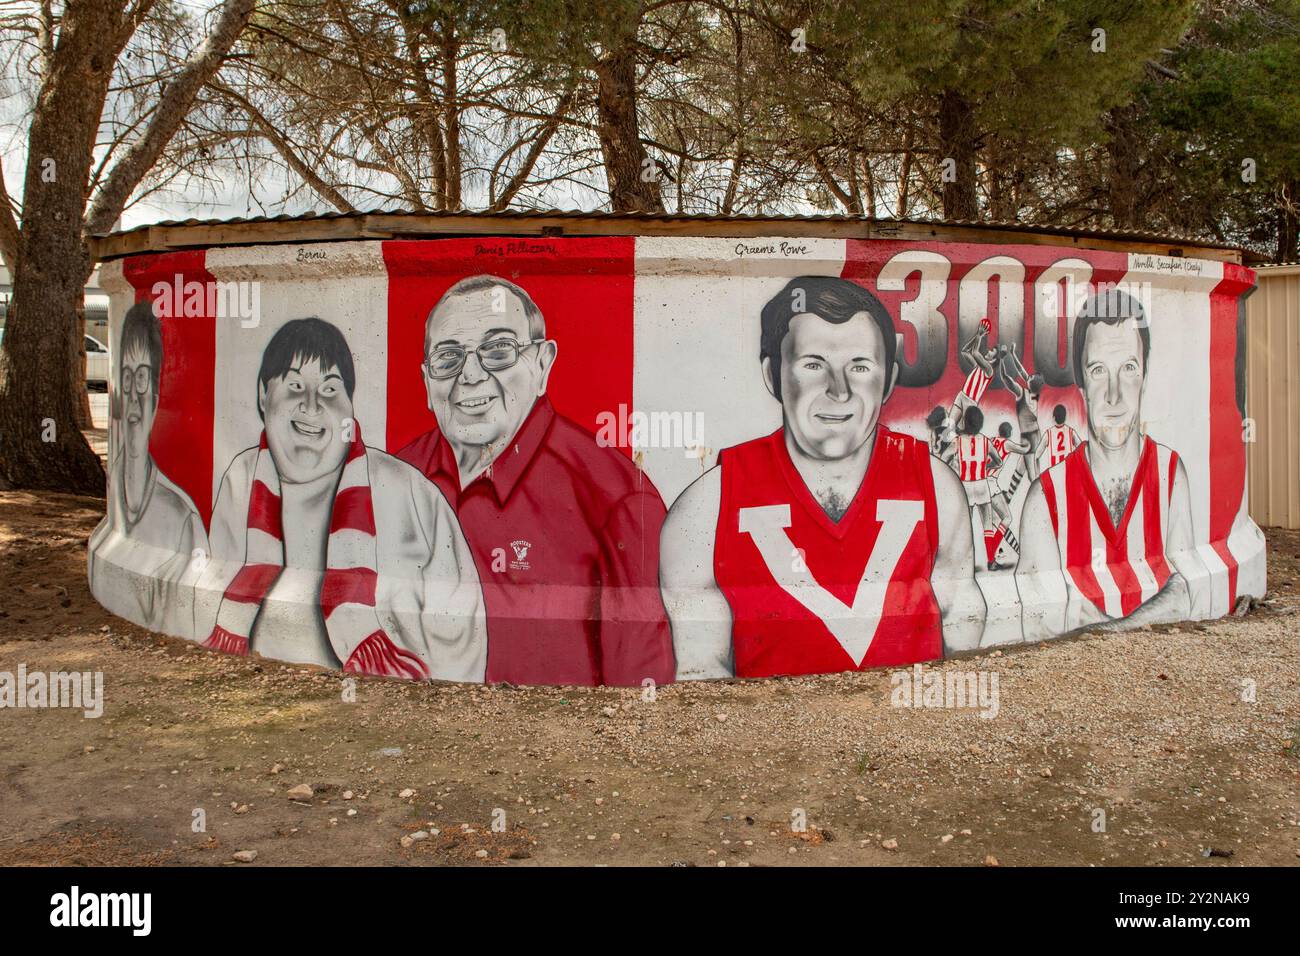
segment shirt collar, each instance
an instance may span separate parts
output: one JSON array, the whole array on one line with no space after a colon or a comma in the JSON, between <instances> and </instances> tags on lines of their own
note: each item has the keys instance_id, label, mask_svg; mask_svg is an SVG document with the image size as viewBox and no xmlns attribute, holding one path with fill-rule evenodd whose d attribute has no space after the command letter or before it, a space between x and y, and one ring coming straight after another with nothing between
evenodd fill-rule
<instances>
[{"instance_id":1,"label":"shirt collar","mask_svg":"<svg viewBox=\"0 0 1300 956\"><path fill-rule=\"evenodd\" d=\"M481 481L490 481L495 491L498 502L504 504L536 455L549 432L555 413L548 397L542 394L538 399L513 438L494 459L489 469L472 481L461 492ZM434 467L449 477L455 486L459 487L460 475L456 456L445 436L440 434Z\"/></svg>"}]
</instances>

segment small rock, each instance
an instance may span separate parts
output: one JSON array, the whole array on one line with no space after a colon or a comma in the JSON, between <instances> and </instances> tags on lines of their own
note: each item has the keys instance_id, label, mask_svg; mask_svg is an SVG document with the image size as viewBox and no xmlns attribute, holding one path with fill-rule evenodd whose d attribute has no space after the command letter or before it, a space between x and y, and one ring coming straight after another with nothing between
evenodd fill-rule
<instances>
[{"instance_id":1,"label":"small rock","mask_svg":"<svg viewBox=\"0 0 1300 956\"><path fill-rule=\"evenodd\" d=\"M946 844L954 839L954 836L951 834L944 834L940 839L940 843Z\"/></svg>"},{"instance_id":2,"label":"small rock","mask_svg":"<svg viewBox=\"0 0 1300 956\"><path fill-rule=\"evenodd\" d=\"M413 842L417 842L429 839L430 835L426 830L419 830L410 835Z\"/></svg>"},{"instance_id":3,"label":"small rock","mask_svg":"<svg viewBox=\"0 0 1300 956\"><path fill-rule=\"evenodd\" d=\"M249 805L245 804L241 804L234 809L234 813L240 815L247 814L249 811Z\"/></svg>"},{"instance_id":4,"label":"small rock","mask_svg":"<svg viewBox=\"0 0 1300 956\"><path fill-rule=\"evenodd\" d=\"M414 842L411 836L405 835L399 838L399 843L402 848L408 848L412 846Z\"/></svg>"},{"instance_id":5,"label":"small rock","mask_svg":"<svg viewBox=\"0 0 1300 956\"><path fill-rule=\"evenodd\" d=\"M1000 865L998 859L993 854L987 854L984 859L984 866L996 867Z\"/></svg>"},{"instance_id":6,"label":"small rock","mask_svg":"<svg viewBox=\"0 0 1300 956\"><path fill-rule=\"evenodd\" d=\"M889 851L896 851L899 846L897 839L890 838L883 841L881 843L882 848Z\"/></svg>"},{"instance_id":7,"label":"small rock","mask_svg":"<svg viewBox=\"0 0 1300 956\"><path fill-rule=\"evenodd\" d=\"M1044 778L1052 778L1052 772L1050 768L1043 768L1040 772L1040 776Z\"/></svg>"},{"instance_id":8,"label":"small rock","mask_svg":"<svg viewBox=\"0 0 1300 956\"><path fill-rule=\"evenodd\" d=\"M410 788L406 788L400 791L398 795L400 799L408 799L415 796L415 791Z\"/></svg>"},{"instance_id":9,"label":"small rock","mask_svg":"<svg viewBox=\"0 0 1300 956\"><path fill-rule=\"evenodd\" d=\"M281 763L275 762L269 772L274 775L279 773L285 768Z\"/></svg>"},{"instance_id":10,"label":"small rock","mask_svg":"<svg viewBox=\"0 0 1300 956\"><path fill-rule=\"evenodd\" d=\"M475 857L481 859L486 859L489 855L487 849L480 849L475 852Z\"/></svg>"},{"instance_id":11,"label":"small rock","mask_svg":"<svg viewBox=\"0 0 1300 956\"><path fill-rule=\"evenodd\" d=\"M602 707L602 714L606 717L614 717L618 713L617 708L610 706Z\"/></svg>"},{"instance_id":12,"label":"small rock","mask_svg":"<svg viewBox=\"0 0 1300 956\"><path fill-rule=\"evenodd\" d=\"M237 862L244 863L251 863L258 857L258 851L254 850L240 850L232 854L232 859Z\"/></svg>"},{"instance_id":13,"label":"small rock","mask_svg":"<svg viewBox=\"0 0 1300 956\"><path fill-rule=\"evenodd\" d=\"M342 794L342 799L347 800L353 800L354 795L353 791L349 790L344 790Z\"/></svg>"},{"instance_id":14,"label":"small rock","mask_svg":"<svg viewBox=\"0 0 1300 956\"><path fill-rule=\"evenodd\" d=\"M716 714L717 721L722 722L727 722L728 718L727 714L723 713Z\"/></svg>"},{"instance_id":15,"label":"small rock","mask_svg":"<svg viewBox=\"0 0 1300 956\"><path fill-rule=\"evenodd\" d=\"M287 791L286 795L290 800L301 801L309 801L314 797L314 792L310 785L306 784L300 784Z\"/></svg>"}]
</instances>

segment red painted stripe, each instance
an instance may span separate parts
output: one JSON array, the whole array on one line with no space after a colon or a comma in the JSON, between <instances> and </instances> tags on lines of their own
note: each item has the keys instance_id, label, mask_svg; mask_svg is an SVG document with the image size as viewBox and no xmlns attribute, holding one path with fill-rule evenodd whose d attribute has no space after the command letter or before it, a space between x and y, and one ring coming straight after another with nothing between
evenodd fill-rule
<instances>
[{"instance_id":1,"label":"red painted stripe","mask_svg":"<svg viewBox=\"0 0 1300 956\"><path fill-rule=\"evenodd\" d=\"M1145 473L1142 487L1144 520L1143 533L1145 556L1155 578L1158 590L1164 586L1171 574L1165 555L1164 541L1161 526L1161 515L1167 512L1167 498L1163 503L1160 499L1161 493L1159 467L1159 454L1157 450L1152 464ZM1171 455L1168 486L1171 494L1177 456Z\"/></svg>"},{"instance_id":2,"label":"red painted stripe","mask_svg":"<svg viewBox=\"0 0 1300 956\"><path fill-rule=\"evenodd\" d=\"M1066 505L1068 518L1066 555L1068 572L1084 596L1101 610L1105 610L1104 594L1092 566L1092 506L1086 490L1091 483L1084 471L1088 466L1082 454L1072 454L1065 462Z\"/></svg>"},{"instance_id":3,"label":"red painted stripe","mask_svg":"<svg viewBox=\"0 0 1300 956\"><path fill-rule=\"evenodd\" d=\"M163 349L158 402L149 442L150 454L161 471L188 494L209 531L213 501L213 431L215 415L216 316L168 316L160 319ZM155 284L162 282L174 290L179 275L181 284L192 281L204 283L216 280L206 269L206 253L203 249L133 256L122 259L123 276L133 286L136 301L156 301ZM112 370L114 394L120 395L119 367ZM115 350L113 362L121 361Z\"/></svg>"},{"instance_id":4,"label":"red painted stripe","mask_svg":"<svg viewBox=\"0 0 1300 956\"><path fill-rule=\"evenodd\" d=\"M373 569L364 567L338 569L332 568L326 570L321 590L320 604L323 616L327 620L338 606L345 604L374 605L377 579L376 573Z\"/></svg>"},{"instance_id":5,"label":"red painted stripe","mask_svg":"<svg viewBox=\"0 0 1300 956\"><path fill-rule=\"evenodd\" d=\"M247 522L249 528L256 528L279 540L283 540L281 500L259 479L255 479L250 494Z\"/></svg>"},{"instance_id":6,"label":"red painted stripe","mask_svg":"<svg viewBox=\"0 0 1300 956\"><path fill-rule=\"evenodd\" d=\"M239 603L260 604L282 571L281 565L259 564L249 564L242 567L226 590L224 598Z\"/></svg>"},{"instance_id":7,"label":"red painted stripe","mask_svg":"<svg viewBox=\"0 0 1300 956\"><path fill-rule=\"evenodd\" d=\"M1106 559L1108 568L1119 592L1122 615L1126 617L1141 605L1141 586L1130 560L1127 547L1127 532L1115 542L1106 540ZM1144 512L1150 509L1144 508Z\"/></svg>"},{"instance_id":8,"label":"red painted stripe","mask_svg":"<svg viewBox=\"0 0 1300 956\"><path fill-rule=\"evenodd\" d=\"M1227 546L1227 539L1244 495L1246 478L1246 457L1242 434L1242 416L1237 406L1234 360L1238 348L1237 331L1239 297L1256 282L1253 271L1233 263L1225 263L1223 278L1210 295L1210 336L1208 362L1209 386L1209 542L1228 568L1228 591L1229 607L1235 605L1238 563Z\"/></svg>"},{"instance_id":9,"label":"red painted stripe","mask_svg":"<svg viewBox=\"0 0 1300 956\"><path fill-rule=\"evenodd\" d=\"M374 536L376 532L371 491L368 486L354 486L348 488L340 489L335 498L331 516L330 533L346 529L354 530Z\"/></svg>"}]
</instances>

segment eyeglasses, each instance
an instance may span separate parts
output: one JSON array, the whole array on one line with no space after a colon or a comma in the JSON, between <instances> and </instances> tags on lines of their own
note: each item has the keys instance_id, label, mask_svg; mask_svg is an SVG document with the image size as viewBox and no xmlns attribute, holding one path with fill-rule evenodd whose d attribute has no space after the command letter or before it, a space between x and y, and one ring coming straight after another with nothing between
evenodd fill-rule
<instances>
[{"instance_id":1,"label":"eyeglasses","mask_svg":"<svg viewBox=\"0 0 1300 956\"><path fill-rule=\"evenodd\" d=\"M481 367L486 371L491 372L503 370L517 364L523 349L540 343L545 340L533 340L522 344L506 337L487 342L472 350L477 356ZM433 352L427 359L426 370L432 379L448 379L459 375L467 362L469 351L460 346L447 346Z\"/></svg>"},{"instance_id":2,"label":"eyeglasses","mask_svg":"<svg viewBox=\"0 0 1300 956\"><path fill-rule=\"evenodd\" d=\"M148 364L137 366L133 372L126 368L122 368L122 388L125 394L129 395L133 393L143 396L151 386L151 368Z\"/></svg>"}]
</instances>

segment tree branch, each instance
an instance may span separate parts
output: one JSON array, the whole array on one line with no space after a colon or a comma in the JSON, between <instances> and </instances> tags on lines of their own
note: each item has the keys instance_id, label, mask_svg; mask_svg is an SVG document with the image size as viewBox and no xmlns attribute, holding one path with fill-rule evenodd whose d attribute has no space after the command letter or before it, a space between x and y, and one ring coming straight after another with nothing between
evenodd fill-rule
<instances>
[{"instance_id":1,"label":"tree branch","mask_svg":"<svg viewBox=\"0 0 1300 956\"><path fill-rule=\"evenodd\" d=\"M220 7L215 28L194 51L176 76L168 83L161 96L151 124L115 165L99 191L86 217L84 231L91 235L109 232L120 215L130 195L153 166L185 117L197 93L214 75L251 17L255 0L225 0Z\"/></svg>"}]
</instances>

